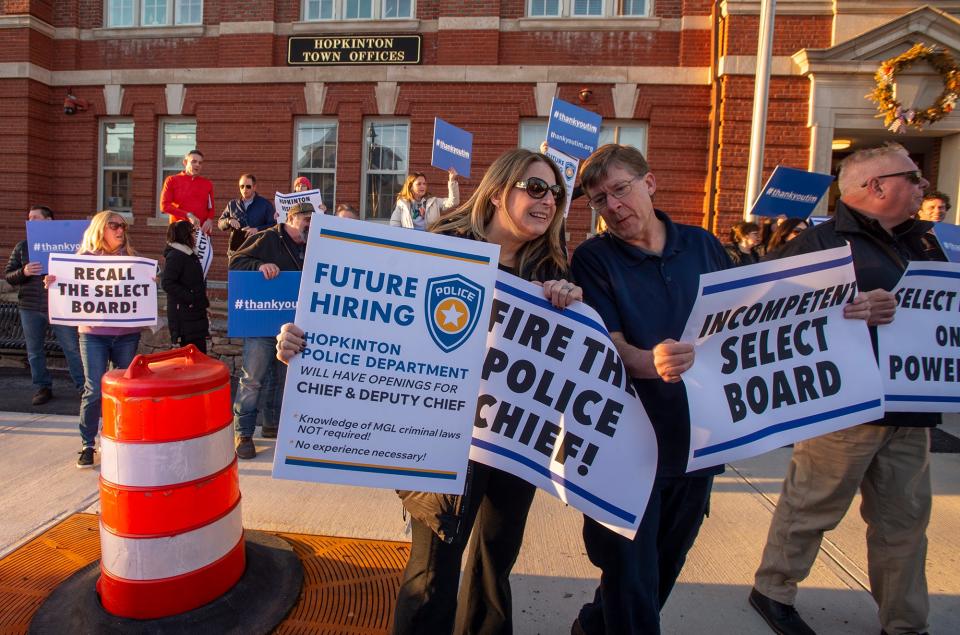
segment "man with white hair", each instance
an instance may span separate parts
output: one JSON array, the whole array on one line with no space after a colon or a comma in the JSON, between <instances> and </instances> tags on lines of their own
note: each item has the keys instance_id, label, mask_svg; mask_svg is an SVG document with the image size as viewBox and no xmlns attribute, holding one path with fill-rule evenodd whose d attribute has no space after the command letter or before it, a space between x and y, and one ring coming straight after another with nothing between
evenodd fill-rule
<instances>
[{"instance_id":1,"label":"man with white hair","mask_svg":"<svg viewBox=\"0 0 960 635\"><path fill-rule=\"evenodd\" d=\"M930 516L929 429L940 422L940 414L889 412L882 419L796 443L749 600L775 632L790 635L813 635L794 607L798 583L807 576L815 560L824 532L838 526L859 488L862 495L861 513L867 524L867 558L871 592L877 604L884 635L920 634L926 632L929 604L925 574L926 540L925 531ZM902 146L891 144L856 152L841 164L839 178L841 196L832 219L803 232L777 252L778 258L850 245L859 290L870 298L870 331L876 351L876 325L892 322L896 305L893 290L910 260L945 260L929 233L932 223L913 219L928 183Z\"/></svg>"}]
</instances>

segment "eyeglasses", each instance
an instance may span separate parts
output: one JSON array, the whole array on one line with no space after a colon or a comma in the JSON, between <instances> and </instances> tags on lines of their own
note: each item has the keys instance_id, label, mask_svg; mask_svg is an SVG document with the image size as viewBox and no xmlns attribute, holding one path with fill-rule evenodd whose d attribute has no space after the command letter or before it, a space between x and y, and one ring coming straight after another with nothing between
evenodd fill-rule
<instances>
[{"instance_id":1,"label":"eyeglasses","mask_svg":"<svg viewBox=\"0 0 960 635\"><path fill-rule=\"evenodd\" d=\"M590 209L598 213L604 211L607 207L608 194L618 200L622 199L632 191L632 183L641 177L636 176L631 179L620 183L615 186L611 192L603 192L592 198L587 202Z\"/></svg>"},{"instance_id":2,"label":"eyeglasses","mask_svg":"<svg viewBox=\"0 0 960 635\"><path fill-rule=\"evenodd\" d=\"M897 177L903 176L911 183L915 185L919 185L923 177L921 170L910 170L901 172L879 175L870 179L868 179L861 184L861 187L867 187L869 183L873 178L878 179Z\"/></svg>"},{"instance_id":3,"label":"eyeglasses","mask_svg":"<svg viewBox=\"0 0 960 635\"><path fill-rule=\"evenodd\" d=\"M242 189L252 189L254 186L250 184L243 184L239 186L241 190Z\"/></svg>"},{"instance_id":4,"label":"eyeglasses","mask_svg":"<svg viewBox=\"0 0 960 635\"><path fill-rule=\"evenodd\" d=\"M124 222L108 221L106 224L108 228L115 231L122 229L126 230L127 224Z\"/></svg>"},{"instance_id":5,"label":"eyeglasses","mask_svg":"<svg viewBox=\"0 0 960 635\"><path fill-rule=\"evenodd\" d=\"M554 198L555 202L559 202L563 195L563 190L562 186L556 184L552 185L548 185L546 181L537 177L532 177L525 180L516 181L514 187L525 190L530 197L538 200L543 198L548 191L552 193Z\"/></svg>"}]
</instances>

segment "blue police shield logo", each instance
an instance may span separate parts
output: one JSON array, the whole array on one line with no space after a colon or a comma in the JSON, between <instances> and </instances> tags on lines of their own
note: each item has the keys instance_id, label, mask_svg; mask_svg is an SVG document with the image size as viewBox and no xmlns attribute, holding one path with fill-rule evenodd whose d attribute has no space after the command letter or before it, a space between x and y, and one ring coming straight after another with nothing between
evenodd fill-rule
<instances>
[{"instance_id":1,"label":"blue police shield logo","mask_svg":"<svg viewBox=\"0 0 960 635\"><path fill-rule=\"evenodd\" d=\"M472 334L479 320L484 297L484 288L459 274L428 279L426 288L425 311L428 332L439 348L445 352L451 352L467 341Z\"/></svg>"}]
</instances>

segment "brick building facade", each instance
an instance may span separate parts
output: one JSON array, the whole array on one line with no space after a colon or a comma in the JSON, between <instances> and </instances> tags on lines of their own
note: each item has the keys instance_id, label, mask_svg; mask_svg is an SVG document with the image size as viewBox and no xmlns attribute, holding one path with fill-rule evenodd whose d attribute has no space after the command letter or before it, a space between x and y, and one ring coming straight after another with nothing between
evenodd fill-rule
<instances>
[{"instance_id":1,"label":"brick building facade","mask_svg":"<svg viewBox=\"0 0 960 635\"><path fill-rule=\"evenodd\" d=\"M28 205L42 203L60 212L59 218L78 218L107 207L132 214L134 243L144 255L159 257L166 221L157 214L162 177L179 169L179 154L195 145L205 153L204 175L214 180L218 210L236 195L237 176L254 172L262 195L288 190L293 176L304 173L323 188L326 201L357 204L367 219L388 218L397 181L409 171L426 171L435 192L443 189L445 174L429 166L434 116L474 133L474 176L461 185L464 200L494 156L519 144L534 148L542 139L551 100L555 95L603 115L604 139L636 144L645 152L658 179L657 204L683 222L709 227L721 235L742 215L751 121L759 3L746 0L267 0L7 0L0 4L0 247L5 254L21 236ZM832 150L835 141L850 140L852 148L892 138L874 117L875 107L865 99L878 63L920 41L960 49L960 1L938 3L938 9L898 0L780 0L777 5L764 175L778 164L827 172L843 152ZM346 42L379 40L419 37L419 64L309 65L288 58L291 38ZM960 123L953 114L923 133L900 136L934 183L955 198L960 191ZM917 68L898 81L898 94L928 104L942 87L931 69ZM567 232L574 247L589 235L592 219L584 201L572 206ZM88 105L71 116L63 112L67 94ZM217 258L211 279L225 279L225 258ZM214 245L221 254L227 242L221 235Z\"/></svg>"}]
</instances>

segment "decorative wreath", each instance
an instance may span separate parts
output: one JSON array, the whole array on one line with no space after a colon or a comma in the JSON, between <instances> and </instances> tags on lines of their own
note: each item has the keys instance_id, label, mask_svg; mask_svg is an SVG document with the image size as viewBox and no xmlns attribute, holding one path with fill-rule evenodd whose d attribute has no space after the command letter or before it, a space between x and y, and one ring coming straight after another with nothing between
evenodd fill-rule
<instances>
[{"instance_id":1,"label":"decorative wreath","mask_svg":"<svg viewBox=\"0 0 960 635\"><path fill-rule=\"evenodd\" d=\"M867 97L877 103L878 117L883 117L885 127L892 132L905 133L907 125L922 131L923 126L937 122L953 110L960 95L960 69L952 55L947 50L938 50L936 46L919 43L904 53L881 63L875 74L876 87ZM926 61L940 74L943 81L944 89L934 103L929 107L916 110L912 109L903 110L902 106L894 97L894 82L896 74L913 63Z\"/></svg>"}]
</instances>

